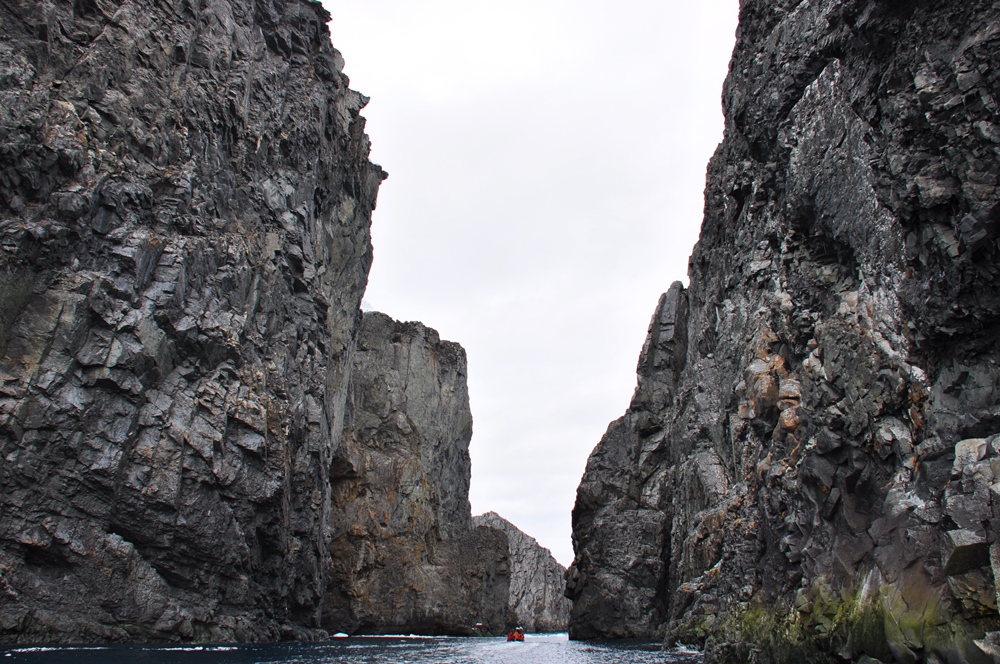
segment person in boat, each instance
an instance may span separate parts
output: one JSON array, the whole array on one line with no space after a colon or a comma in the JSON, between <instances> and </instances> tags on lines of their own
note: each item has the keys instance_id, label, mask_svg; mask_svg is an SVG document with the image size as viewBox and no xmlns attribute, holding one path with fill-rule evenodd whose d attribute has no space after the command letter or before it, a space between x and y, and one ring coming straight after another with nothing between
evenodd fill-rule
<instances>
[{"instance_id":1,"label":"person in boat","mask_svg":"<svg viewBox=\"0 0 1000 664\"><path fill-rule=\"evenodd\" d=\"M524 630L520 625L514 629L508 632L507 639L509 641L524 641Z\"/></svg>"}]
</instances>

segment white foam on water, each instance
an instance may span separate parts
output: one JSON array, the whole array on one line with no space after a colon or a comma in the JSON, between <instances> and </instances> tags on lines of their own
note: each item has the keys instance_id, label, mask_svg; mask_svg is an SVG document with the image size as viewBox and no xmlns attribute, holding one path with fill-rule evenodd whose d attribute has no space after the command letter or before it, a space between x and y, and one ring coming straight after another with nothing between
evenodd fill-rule
<instances>
[{"instance_id":1,"label":"white foam on water","mask_svg":"<svg viewBox=\"0 0 1000 664\"><path fill-rule=\"evenodd\" d=\"M21 654L26 653L52 652L59 651L97 650L104 649L101 647L85 647L47 646L37 646L35 647L29 647L15 648L8 651L7 656L11 656L11 653L17 653Z\"/></svg>"},{"instance_id":2,"label":"white foam on water","mask_svg":"<svg viewBox=\"0 0 1000 664\"><path fill-rule=\"evenodd\" d=\"M184 652L202 651L206 649L201 646L194 646L192 647L165 647L157 648L157 650L169 652L177 652L175 651Z\"/></svg>"},{"instance_id":3,"label":"white foam on water","mask_svg":"<svg viewBox=\"0 0 1000 664\"><path fill-rule=\"evenodd\" d=\"M221 652L238 650L239 646L174 646L172 647L159 647L153 648L158 651L177 652L199 652L203 651L208 652Z\"/></svg>"}]
</instances>

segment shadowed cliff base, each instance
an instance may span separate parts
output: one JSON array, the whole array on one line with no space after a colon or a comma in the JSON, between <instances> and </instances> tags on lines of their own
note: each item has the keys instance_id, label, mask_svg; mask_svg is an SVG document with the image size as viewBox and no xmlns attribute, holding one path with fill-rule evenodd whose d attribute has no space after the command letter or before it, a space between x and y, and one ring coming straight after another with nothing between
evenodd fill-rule
<instances>
[{"instance_id":1,"label":"shadowed cliff base","mask_svg":"<svg viewBox=\"0 0 1000 664\"><path fill-rule=\"evenodd\" d=\"M996 494L1000 424L998 228L997 48L1000 11L993 2L816 2L743 1L737 41L724 93L726 136L709 166L703 227L689 267L690 287L674 284L658 303L639 362L637 388L626 416L613 423L587 463L573 515L576 559L568 574L572 638L661 638L705 645L707 662L892 661L993 662L1000 625L994 579L998 570Z\"/></svg>"}]
</instances>

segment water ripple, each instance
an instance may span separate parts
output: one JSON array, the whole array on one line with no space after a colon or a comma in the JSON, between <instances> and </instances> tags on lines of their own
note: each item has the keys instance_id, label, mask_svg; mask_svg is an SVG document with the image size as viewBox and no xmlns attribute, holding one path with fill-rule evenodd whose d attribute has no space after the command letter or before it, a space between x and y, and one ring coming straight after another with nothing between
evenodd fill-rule
<instances>
[{"instance_id":1,"label":"water ripple","mask_svg":"<svg viewBox=\"0 0 1000 664\"><path fill-rule=\"evenodd\" d=\"M71 664L115 664L119 663L162 664L180 662L184 664L320 664L340 662L363 664L698 664L703 660L699 653L687 650L666 650L656 643L599 643L569 641L566 635L529 635L523 643L509 643L502 638L353 637L320 644L303 643L231 646L194 646L25 647L5 650L0 664L21 662L35 664L62 663Z\"/></svg>"}]
</instances>

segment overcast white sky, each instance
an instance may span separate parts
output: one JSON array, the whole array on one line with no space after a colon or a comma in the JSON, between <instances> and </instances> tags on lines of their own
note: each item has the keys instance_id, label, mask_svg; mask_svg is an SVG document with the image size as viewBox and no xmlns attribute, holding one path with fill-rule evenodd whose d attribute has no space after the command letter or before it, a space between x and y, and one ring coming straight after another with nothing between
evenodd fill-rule
<instances>
[{"instance_id":1,"label":"overcast white sky","mask_svg":"<svg viewBox=\"0 0 1000 664\"><path fill-rule=\"evenodd\" d=\"M587 458L611 421L623 415L635 386L635 364L658 296L675 280L686 280L687 260L700 228L706 163L722 136L721 90L734 40L739 0L322 0L333 16L330 24L334 45L343 53L353 88L372 98L365 112L373 159L388 171L373 219L374 263L365 300L368 306L402 320L419 320L467 348L473 424L471 501L474 515L493 509L550 549L564 566L572 562L570 515Z\"/></svg>"}]
</instances>

